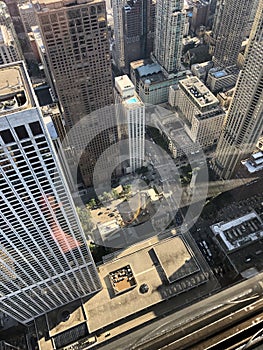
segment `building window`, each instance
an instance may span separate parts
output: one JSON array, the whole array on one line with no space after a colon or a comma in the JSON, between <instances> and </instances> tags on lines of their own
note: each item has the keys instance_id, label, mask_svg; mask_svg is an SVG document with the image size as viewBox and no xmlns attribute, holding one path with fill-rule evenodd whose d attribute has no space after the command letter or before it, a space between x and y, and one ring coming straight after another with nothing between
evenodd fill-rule
<instances>
[{"instance_id":1,"label":"building window","mask_svg":"<svg viewBox=\"0 0 263 350\"><path fill-rule=\"evenodd\" d=\"M34 136L38 135L43 134L43 132L39 122L32 122L34 123L29 123L30 128L33 135Z\"/></svg>"},{"instance_id":2,"label":"building window","mask_svg":"<svg viewBox=\"0 0 263 350\"><path fill-rule=\"evenodd\" d=\"M28 132L27 131L25 127L26 126L21 125L23 126L19 126L14 128L17 135L19 139L20 140L24 139L29 138Z\"/></svg>"},{"instance_id":3,"label":"building window","mask_svg":"<svg viewBox=\"0 0 263 350\"><path fill-rule=\"evenodd\" d=\"M15 141L13 136L11 132L9 131L11 130L2 130L1 132L0 130L0 135L2 138L4 143L6 144L11 143Z\"/></svg>"}]
</instances>

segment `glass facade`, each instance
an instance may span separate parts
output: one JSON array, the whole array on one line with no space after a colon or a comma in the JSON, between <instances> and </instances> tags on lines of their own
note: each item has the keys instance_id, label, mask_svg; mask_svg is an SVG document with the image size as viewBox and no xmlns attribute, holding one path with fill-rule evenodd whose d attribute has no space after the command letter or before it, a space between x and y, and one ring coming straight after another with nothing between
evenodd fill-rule
<instances>
[{"instance_id":1,"label":"glass facade","mask_svg":"<svg viewBox=\"0 0 263 350\"><path fill-rule=\"evenodd\" d=\"M40 110L36 107L0 116L0 223L0 310L10 315L19 321L26 322L46 312L93 292L97 291L100 287L100 283L95 266L88 247L67 186L59 165L50 139L45 128Z\"/></svg>"}]
</instances>

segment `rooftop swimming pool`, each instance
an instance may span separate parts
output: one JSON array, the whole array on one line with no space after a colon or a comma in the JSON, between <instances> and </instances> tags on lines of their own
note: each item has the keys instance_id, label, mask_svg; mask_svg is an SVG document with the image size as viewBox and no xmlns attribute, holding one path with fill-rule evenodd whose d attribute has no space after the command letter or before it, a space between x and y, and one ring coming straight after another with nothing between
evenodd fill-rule
<instances>
[{"instance_id":1,"label":"rooftop swimming pool","mask_svg":"<svg viewBox=\"0 0 263 350\"><path fill-rule=\"evenodd\" d=\"M129 104L134 103L136 103L138 102L138 99L135 97L133 97L125 101Z\"/></svg>"}]
</instances>

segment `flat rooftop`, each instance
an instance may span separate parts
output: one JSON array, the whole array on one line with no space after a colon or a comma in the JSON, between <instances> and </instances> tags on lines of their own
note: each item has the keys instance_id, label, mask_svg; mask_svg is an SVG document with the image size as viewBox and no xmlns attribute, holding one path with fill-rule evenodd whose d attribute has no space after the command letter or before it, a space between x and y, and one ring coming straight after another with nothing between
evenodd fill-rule
<instances>
[{"instance_id":1,"label":"flat rooftop","mask_svg":"<svg viewBox=\"0 0 263 350\"><path fill-rule=\"evenodd\" d=\"M189 77L191 78L184 79L179 81L179 85L187 95L191 97L194 101L198 107L202 108L206 106L215 106L219 104L218 100L206 86L196 77Z\"/></svg>"},{"instance_id":2,"label":"flat rooftop","mask_svg":"<svg viewBox=\"0 0 263 350\"><path fill-rule=\"evenodd\" d=\"M134 86L132 82L127 75L121 75L123 76L119 76L115 78L115 84L117 84L121 91L122 90L131 89L133 88L134 90Z\"/></svg>"},{"instance_id":3,"label":"flat rooftop","mask_svg":"<svg viewBox=\"0 0 263 350\"><path fill-rule=\"evenodd\" d=\"M167 242L164 244L160 244L154 247L154 251L165 273L170 284L176 281L187 277L199 271L200 269L193 256L188 249L185 244L183 240L179 237L175 237L171 242Z\"/></svg>"},{"instance_id":4,"label":"flat rooftop","mask_svg":"<svg viewBox=\"0 0 263 350\"><path fill-rule=\"evenodd\" d=\"M262 171L263 169L263 157L262 160L260 164L256 164L250 160L246 160L241 162L246 168L250 174L260 171Z\"/></svg>"},{"instance_id":5,"label":"flat rooftop","mask_svg":"<svg viewBox=\"0 0 263 350\"><path fill-rule=\"evenodd\" d=\"M259 216L255 212L251 212L243 216L228 222L220 222L211 226L211 229L217 239L220 243L223 248L228 252L230 252L243 246L263 238L263 227L262 222Z\"/></svg>"},{"instance_id":6,"label":"flat rooftop","mask_svg":"<svg viewBox=\"0 0 263 350\"><path fill-rule=\"evenodd\" d=\"M131 69L135 71L136 76L137 80L149 85L163 82L167 82L167 85L171 84L170 85L174 84L174 79L167 79L164 75L161 69L161 67L158 63L154 63L151 59L143 59L145 60L140 60L132 62L130 64Z\"/></svg>"},{"instance_id":7,"label":"flat rooftop","mask_svg":"<svg viewBox=\"0 0 263 350\"><path fill-rule=\"evenodd\" d=\"M226 71L224 70L220 70L222 71L217 71L210 74L216 78L219 78L224 77L228 75Z\"/></svg>"},{"instance_id":8,"label":"flat rooftop","mask_svg":"<svg viewBox=\"0 0 263 350\"><path fill-rule=\"evenodd\" d=\"M125 105L126 109L141 107L144 105L141 100L138 94L136 93L134 84L132 82L127 75L123 75L115 78L115 88L120 96L121 96L121 102Z\"/></svg>"},{"instance_id":9,"label":"flat rooftop","mask_svg":"<svg viewBox=\"0 0 263 350\"><path fill-rule=\"evenodd\" d=\"M163 131L170 139L176 149L177 149L178 153L181 149L182 150L187 153L199 149L197 144L194 143L186 132L184 128L181 126L179 121L173 121L168 118L163 120Z\"/></svg>"},{"instance_id":10,"label":"flat rooftop","mask_svg":"<svg viewBox=\"0 0 263 350\"><path fill-rule=\"evenodd\" d=\"M258 151L258 152L252 154L248 159L241 161L241 162L247 169L249 173L254 173L263 170L263 153L262 151Z\"/></svg>"},{"instance_id":11,"label":"flat rooftop","mask_svg":"<svg viewBox=\"0 0 263 350\"><path fill-rule=\"evenodd\" d=\"M154 74L162 72L161 71L161 66L159 64L155 63L153 63L149 64L143 65L137 68L137 70L139 74L140 77L144 77L145 76Z\"/></svg>"},{"instance_id":12,"label":"flat rooftop","mask_svg":"<svg viewBox=\"0 0 263 350\"><path fill-rule=\"evenodd\" d=\"M6 115L23 109L27 109L32 107L36 105L34 100L32 87L28 76L27 75L24 64L22 62L10 63L12 64L2 65L0 68L0 115L2 114Z\"/></svg>"},{"instance_id":13,"label":"flat rooftop","mask_svg":"<svg viewBox=\"0 0 263 350\"><path fill-rule=\"evenodd\" d=\"M103 1L101 0L33 0L33 4L40 4L40 9L38 6L37 11L40 12L42 11L43 12L47 10L45 9L54 10L52 9L56 10L60 8L73 6L86 4L91 5L89 4L102 3L103 5Z\"/></svg>"},{"instance_id":14,"label":"flat rooftop","mask_svg":"<svg viewBox=\"0 0 263 350\"><path fill-rule=\"evenodd\" d=\"M168 298L173 296L178 295L178 302L184 303L183 299L179 295L187 291L193 289L195 298L203 293L203 289L208 281L207 267L201 263L200 268L195 274L189 275L171 284L167 285L166 280L160 270L160 264L154 255L153 250L159 245L163 245L163 251L172 251L168 249L171 244L174 248L174 256L177 256L177 249L178 245L171 242L176 238L177 243L180 238L176 236L168 240L159 241L157 237L152 238L129 248L115 260L99 267L99 273L102 284L102 290L91 298L84 304L84 308L88 321L88 326L90 333L119 320ZM112 292L108 277L109 273L120 269L125 265L130 265L136 282L136 287L128 291L117 296ZM140 294L140 286L146 283L149 288L148 292L144 294Z\"/></svg>"},{"instance_id":15,"label":"flat rooftop","mask_svg":"<svg viewBox=\"0 0 263 350\"><path fill-rule=\"evenodd\" d=\"M183 307L186 302L184 291L187 292L187 303L193 302L208 294L220 286L193 240L187 235L174 236L170 231L169 238L162 239L156 236L132 246L122 251L111 261L98 267L102 286L102 290L87 299L83 298L83 305L78 301L48 313L46 317L50 335L56 343L64 341L68 344L72 343L79 333L87 329L87 335L95 332L99 342L107 339L108 333L118 335L155 318L162 312L166 312L167 303L160 303L170 298L174 309ZM160 245L165 258L165 252L171 244L176 255L179 240L182 240L190 255L195 255L201 269L195 273L168 285L160 264L153 250ZM127 268L127 273L132 272L136 285L121 293L114 293L109 275L118 271L122 272L123 268ZM53 350L51 339L47 339L43 336L39 342L41 350ZM38 329L42 331L47 328L44 316L36 320ZM70 311L69 319L63 320L64 311ZM142 291L141 287L146 284L149 289ZM138 314L141 310L144 314Z\"/></svg>"}]
</instances>

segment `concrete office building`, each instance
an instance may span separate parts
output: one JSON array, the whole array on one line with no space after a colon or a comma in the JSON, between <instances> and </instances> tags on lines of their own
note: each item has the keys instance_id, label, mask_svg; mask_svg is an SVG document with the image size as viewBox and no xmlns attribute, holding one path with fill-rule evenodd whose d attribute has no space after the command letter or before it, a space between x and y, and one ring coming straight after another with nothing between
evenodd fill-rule
<instances>
[{"instance_id":1,"label":"concrete office building","mask_svg":"<svg viewBox=\"0 0 263 350\"><path fill-rule=\"evenodd\" d=\"M186 14L183 10L183 0L160 0L156 2L156 12L155 33L154 44L153 59L158 62L167 76L172 73L176 73L180 69L183 44L182 42L184 29L186 18Z\"/></svg>"},{"instance_id":2,"label":"concrete office building","mask_svg":"<svg viewBox=\"0 0 263 350\"><path fill-rule=\"evenodd\" d=\"M245 37L249 37L251 29L252 29L253 24L256 13L260 0L252 0L252 7L251 9L249 18L244 29L244 35Z\"/></svg>"},{"instance_id":3,"label":"concrete office building","mask_svg":"<svg viewBox=\"0 0 263 350\"><path fill-rule=\"evenodd\" d=\"M55 87L63 112L67 131L74 126L84 117L89 123L89 133L92 133L93 118L90 113L111 104L113 99L111 67L105 2L100 0L86 1L77 0L73 5L71 0L56 0L52 1L46 0L40 0L37 14L52 77L55 79ZM82 160L79 165L82 178L86 186L92 185L93 168L99 155L111 144L111 132L105 132L85 150L87 144L85 140L87 140L86 135L82 135L85 127L77 127L70 141L80 155L85 149ZM96 135L95 125L91 139Z\"/></svg>"},{"instance_id":4,"label":"concrete office building","mask_svg":"<svg viewBox=\"0 0 263 350\"><path fill-rule=\"evenodd\" d=\"M193 74L194 75L198 77L201 80L205 82L207 77L208 72L213 66L213 62L211 61L207 61L202 63L194 64L191 66L191 70Z\"/></svg>"},{"instance_id":5,"label":"concrete office building","mask_svg":"<svg viewBox=\"0 0 263 350\"><path fill-rule=\"evenodd\" d=\"M21 61L13 64L1 66L0 71L0 187L1 191L0 208L1 227L0 225L1 247L0 263L1 267L0 280L0 310L22 323L26 323L43 314L84 296L92 294L100 289L100 281L92 258L71 197L53 145L46 128L25 67Z\"/></svg>"},{"instance_id":6,"label":"concrete office building","mask_svg":"<svg viewBox=\"0 0 263 350\"><path fill-rule=\"evenodd\" d=\"M190 78L179 81L178 85L178 89L176 93L178 96L176 97L177 107L186 121L185 129L193 142L197 142L204 148L216 144L222 129L225 116L224 112L219 105L219 101L201 81L196 77L192 77Z\"/></svg>"},{"instance_id":7,"label":"concrete office building","mask_svg":"<svg viewBox=\"0 0 263 350\"><path fill-rule=\"evenodd\" d=\"M254 149L258 140L262 133L263 129L263 70L262 66L263 50L263 1L260 0L258 9L250 36L244 67L239 76L237 83L235 92L227 114L227 119L217 147L216 154L214 161L214 169L219 176L225 179L233 177L241 160L246 158Z\"/></svg>"},{"instance_id":8,"label":"concrete office building","mask_svg":"<svg viewBox=\"0 0 263 350\"><path fill-rule=\"evenodd\" d=\"M12 31L4 25L0 25L0 64L5 64L18 61L22 59L22 56L19 45L14 38Z\"/></svg>"},{"instance_id":9,"label":"concrete office building","mask_svg":"<svg viewBox=\"0 0 263 350\"><path fill-rule=\"evenodd\" d=\"M230 89L234 87L238 78L239 70L236 66L233 66L223 69L219 67L216 67L209 70L206 82L207 85L213 93L217 93L221 91L225 91Z\"/></svg>"},{"instance_id":10,"label":"concrete office building","mask_svg":"<svg viewBox=\"0 0 263 350\"><path fill-rule=\"evenodd\" d=\"M192 16L191 17L191 23L190 27L191 31L192 31L197 34L200 30L201 25L202 26L207 26L209 13L210 3L210 1L206 0L195 0L191 1L188 1L188 5L191 9Z\"/></svg>"},{"instance_id":11,"label":"concrete office building","mask_svg":"<svg viewBox=\"0 0 263 350\"><path fill-rule=\"evenodd\" d=\"M7 6L2 2L0 4L0 64L5 64L21 60L23 59L23 57L20 45L10 16L8 10Z\"/></svg>"},{"instance_id":12,"label":"concrete office building","mask_svg":"<svg viewBox=\"0 0 263 350\"><path fill-rule=\"evenodd\" d=\"M107 26L106 10L104 1L96 0L77 1L72 4L71 0L42 0L38 2L39 6L37 13L44 44L50 65L51 72L55 80L55 86L64 114L66 124L66 128L70 128L84 116L93 111L112 103L111 70Z\"/></svg>"},{"instance_id":13,"label":"concrete office building","mask_svg":"<svg viewBox=\"0 0 263 350\"><path fill-rule=\"evenodd\" d=\"M214 62L216 67L227 67L236 65L244 34L244 29L248 21L253 4L253 1L241 0L237 1L233 0L226 1L222 0L217 1L217 7L213 25L210 46L210 53L213 57Z\"/></svg>"},{"instance_id":14,"label":"concrete office building","mask_svg":"<svg viewBox=\"0 0 263 350\"><path fill-rule=\"evenodd\" d=\"M172 74L167 78L166 74L163 73L163 68L158 64L149 59L150 60L142 60L136 61L131 63L130 67L130 71L131 79L134 85L135 85L136 91L144 103L154 104L159 104L164 103L168 101L169 93L169 86L176 84L179 80L191 75L191 71L187 70L179 72L176 74Z\"/></svg>"},{"instance_id":15,"label":"concrete office building","mask_svg":"<svg viewBox=\"0 0 263 350\"><path fill-rule=\"evenodd\" d=\"M34 6L31 2L26 2L18 5L18 7L21 19L23 23L25 30L27 33L31 32L31 27L37 25L37 19L36 12Z\"/></svg>"},{"instance_id":16,"label":"concrete office building","mask_svg":"<svg viewBox=\"0 0 263 350\"><path fill-rule=\"evenodd\" d=\"M121 10L125 4L125 0L112 0L113 19L114 21L114 50L113 55L115 63L120 70L124 68L125 66L124 44L124 37L123 28L124 30L122 23L123 23L122 16L123 14Z\"/></svg>"},{"instance_id":17,"label":"concrete office building","mask_svg":"<svg viewBox=\"0 0 263 350\"><path fill-rule=\"evenodd\" d=\"M18 1L14 0L4 0L5 3L8 9L8 12L11 18L12 23L22 49L23 56L26 60L29 65L29 68L31 63L36 63L35 57L30 42L27 32L26 32L19 12L18 5Z\"/></svg>"},{"instance_id":18,"label":"concrete office building","mask_svg":"<svg viewBox=\"0 0 263 350\"><path fill-rule=\"evenodd\" d=\"M134 86L128 77L129 76L126 75L115 78L115 101L117 105L117 117L120 122L120 125L122 120L125 126L120 133L122 133L121 138L128 138L129 150L129 168L126 170L129 172L133 172L137 169L142 167L144 163L145 153L145 106L142 102L140 98L137 94Z\"/></svg>"},{"instance_id":19,"label":"concrete office building","mask_svg":"<svg viewBox=\"0 0 263 350\"><path fill-rule=\"evenodd\" d=\"M138 60L144 58L149 58L153 48L154 31L155 11L155 0L128 0L120 2L119 0L113 0L114 28L114 35L115 43L113 53L114 60L119 69L125 72L129 72L129 66L132 61Z\"/></svg>"}]
</instances>

